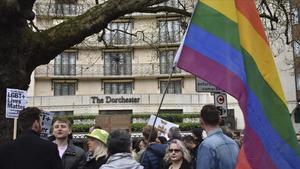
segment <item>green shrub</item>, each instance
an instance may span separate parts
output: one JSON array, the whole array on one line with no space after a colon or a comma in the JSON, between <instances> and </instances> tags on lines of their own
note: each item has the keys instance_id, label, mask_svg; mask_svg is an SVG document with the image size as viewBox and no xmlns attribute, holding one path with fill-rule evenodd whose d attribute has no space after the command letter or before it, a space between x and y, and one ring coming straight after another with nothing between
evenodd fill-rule
<instances>
[{"instance_id":1,"label":"green shrub","mask_svg":"<svg viewBox=\"0 0 300 169\"><path fill-rule=\"evenodd\" d=\"M74 124L76 125L72 125L72 132L88 132L89 130L89 128L93 125L87 124Z\"/></svg>"}]
</instances>

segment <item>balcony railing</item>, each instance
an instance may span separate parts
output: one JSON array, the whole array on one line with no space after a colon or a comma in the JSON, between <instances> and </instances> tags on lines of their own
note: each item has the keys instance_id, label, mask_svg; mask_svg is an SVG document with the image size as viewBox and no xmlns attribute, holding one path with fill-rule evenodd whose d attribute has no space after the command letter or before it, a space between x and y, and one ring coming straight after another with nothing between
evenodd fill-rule
<instances>
[{"instance_id":1,"label":"balcony railing","mask_svg":"<svg viewBox=\"0 0 300 169\"><path fill-rule=\"evenodd\" d=\"M34 9L37 15L50 16L59 16L63 17L64 16L75 16L79 15L83 13L93 6L92 4L75 4L69 3L65 4L53 3L35 3Z\"/></svg>"},{"instance_id":2,"label":"balcony railing","mask_svg":"<svg viewBox=\"0 0 300 169\"><path fill-rule=\"evenodd\" d=\"M91 65L87 64L65 65L59 65L61 70L69 70L67 71L58 71L57 68L59 66L52 64L44 65L40 66L35 69L35 77L57 77L61 76L80 77L90 77L113 76L151 76L156 75L169 74L171 70L170 64L166 65L162 65L158 63L145 63L141 64L129 64L131 65L121 64L111 65L97 64ZM182 73L180 69L176 68L174 73L181 74L187 74L186 72Z\"/></svg>"}]
</instances>

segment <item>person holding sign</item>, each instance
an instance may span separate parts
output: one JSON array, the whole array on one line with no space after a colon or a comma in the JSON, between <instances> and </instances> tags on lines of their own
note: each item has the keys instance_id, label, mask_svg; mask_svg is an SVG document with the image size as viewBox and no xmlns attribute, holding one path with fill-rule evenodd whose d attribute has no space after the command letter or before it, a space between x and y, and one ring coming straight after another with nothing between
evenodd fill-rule
<instances>
[{"instance_id":1,"label":"person holding sign","mask_svg":"<svg viewBox=\"0 0 300 169\"><path fill-rule=\"evenodd\" d=\"M35 107L28 107L20 111L18 120L19 128L21 135L15 140L6 144L0 145L0 168L3 169L62 169L61 160L58 153L57 147L55 144L48 141L40 138L41 127L40 118L41 110Z\"/></svg>"}]
</instances>

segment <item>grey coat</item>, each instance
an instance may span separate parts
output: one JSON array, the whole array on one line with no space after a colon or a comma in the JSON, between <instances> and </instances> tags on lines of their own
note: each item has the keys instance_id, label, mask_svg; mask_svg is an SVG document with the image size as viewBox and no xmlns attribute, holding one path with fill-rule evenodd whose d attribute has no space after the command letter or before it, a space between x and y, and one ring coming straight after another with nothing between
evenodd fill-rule
<instances>
[{"instance_id":1,"label":"grey coat","mask_svg":"<svg viewBox=\"0 0 300 169\"><path fill-rule=\"evenodd\" d=\"M138 162L133 159L130 153L116 153L109 157L107 162L100 167L100 169L142 169L145 168L138 163Z\"/></svg>"}]
</instances>

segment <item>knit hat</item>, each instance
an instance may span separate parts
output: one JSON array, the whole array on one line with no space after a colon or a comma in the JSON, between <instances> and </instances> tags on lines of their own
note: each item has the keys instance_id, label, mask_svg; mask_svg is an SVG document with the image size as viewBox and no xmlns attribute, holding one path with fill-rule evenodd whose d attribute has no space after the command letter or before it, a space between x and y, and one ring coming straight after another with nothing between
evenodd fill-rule
<instances>
[{"instance_id":1,"label":"knit hat","mask_svg":"<svg viewBox=\"0 0 300 169\"><path fill-rule=\"evenodd\" d=\"M104 130L100 129L94 129L91 133L86 135L88 137L90 137L98 140L105 144L107 144L107 140L109 135L109 133Z\"/></svg>"}]
</instances>

